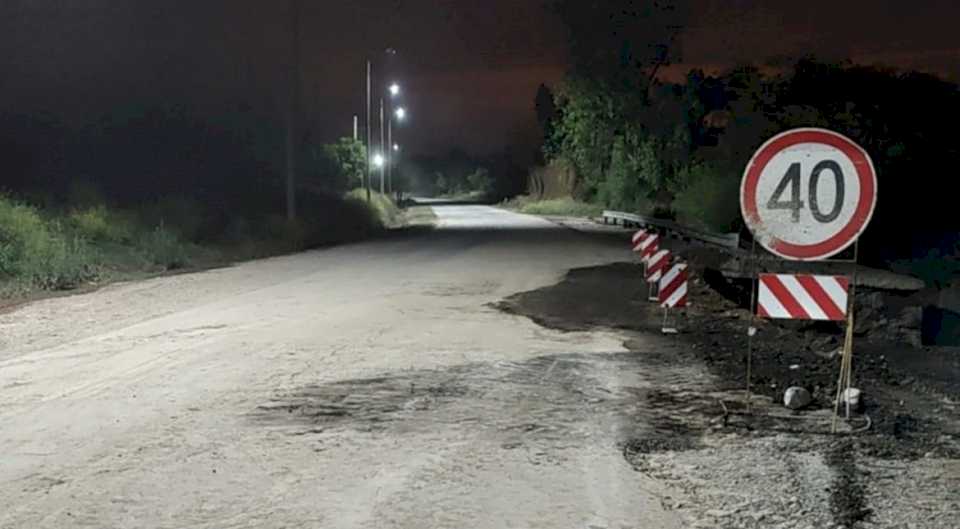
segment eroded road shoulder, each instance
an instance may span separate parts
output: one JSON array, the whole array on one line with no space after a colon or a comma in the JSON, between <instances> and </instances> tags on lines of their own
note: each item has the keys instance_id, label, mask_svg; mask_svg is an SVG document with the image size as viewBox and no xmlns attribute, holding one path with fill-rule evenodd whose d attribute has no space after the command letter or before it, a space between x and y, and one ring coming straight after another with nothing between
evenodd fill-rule
<instances>
[{"instance_id":1,"label":"eroded road shoulder","mask_svg":"<svg viewBox=\"0 0 960 529\"><path fill-rule=\"evenodd\" d=\"M556 285L512 296L495 305L503 311L528 317L546 327L567 331L612 328L642 339L625 341L633 356L630 368L647 373L648 386L637 412L654 418L661 427L637 432L624 442L623 455L638 472L674 486L676 500L663 505L678 514L689 527L727 527L734 528L909 527L938 529L954 527L960 513L960 497L956 493L960 472L954 423L925 421L917 410L885 411L876 405L869 410L880 424L867 434L851 433L852 426L841 425L842 435L829 435L830 417L826 406L796 414L777 406L773 397L795 374L779 364L803 353L799 344L810 337L790 338L790 330L771 326L765 331L769 339L760 341L757 361L764 362L749 417L744 415L741 373L745 370L744 344L737 327L743 325L743 315L735 303L723 299L700 281L694 280L695 307L678 315L683 334L675 338L654 340L656 350L650 350L650 335L659 331L662 313L647 298L636 266L624 263L572 270ZM808 352L806 370L814 369L811 376L826 378L834 367ZM869 365L863 368L870 382L886 373ZM679 378L669 375L680 371L687 375ZM923 403L930 395L918 395Z\"/></svg>"}]
</instances>

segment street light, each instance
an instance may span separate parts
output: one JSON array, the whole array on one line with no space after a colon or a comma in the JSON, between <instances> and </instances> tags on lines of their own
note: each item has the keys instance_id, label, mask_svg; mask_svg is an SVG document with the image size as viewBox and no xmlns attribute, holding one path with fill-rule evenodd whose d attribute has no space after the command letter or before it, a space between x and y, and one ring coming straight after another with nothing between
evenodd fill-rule
<instances>
[{"instance_id":1,"label":"street light","mask_svg":"<svg viewBox=\"0 0 960 529\"><path fill-rule=\"evenodd\" d=\"M393 146L393 151L398 152L399 152L400 148L399 144L394 143Z\"/></svg>"},{"instance_id":2,"label":"street light","mask_svg":"<svg viewBox=\"0 0 960 529\"><path fill-rule=\"evenodd\" d=\"M400 87L398 83L394 82L389 87L389 92L392 97L397 97L400 93Z\"/></svg>"},{"instance_id":3,"label":"street light","mask_svg":"<svg viewBox=\"0 0 960 529\"><path fill-rule=\"evenodd\" d=\"M384 157L382 154L376 153L372 158L372 163L375 167L379 168L383 166L385 161Z\"/></svg>"},{"instance_id":4,"label":"street light","mask_svg":"<svg viewBox=\"0 0 960 529\"><path fill-rule=\"evenodd\" d=\"M395 115L398 121L402 121L405 119L406 115L406 111L404 107L398 107L395 111Z\"/></svg>"}]
</instances>

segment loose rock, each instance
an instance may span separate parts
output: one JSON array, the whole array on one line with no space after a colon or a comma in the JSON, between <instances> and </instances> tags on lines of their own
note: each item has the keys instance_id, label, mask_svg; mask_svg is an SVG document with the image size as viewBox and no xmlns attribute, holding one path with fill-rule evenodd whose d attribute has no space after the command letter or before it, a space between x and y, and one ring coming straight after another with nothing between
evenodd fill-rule
<instances>
[{"instance_id":1,"label":"loose rock","mask_svg":"<svg viewBox=\"0 0 960 529\"><path fill-rule=\"evenodd\" d=\"M800 409L809 405L812 399L809 391L804 388L796 386L792 386L785 391L783 403L787 408L795 410Z\"/></svg>"}]
</instances>

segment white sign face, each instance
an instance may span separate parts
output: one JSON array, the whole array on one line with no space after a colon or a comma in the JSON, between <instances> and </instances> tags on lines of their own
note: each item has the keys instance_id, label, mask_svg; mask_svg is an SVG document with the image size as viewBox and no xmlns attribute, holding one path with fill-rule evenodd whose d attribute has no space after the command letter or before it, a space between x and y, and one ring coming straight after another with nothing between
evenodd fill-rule
<instances>
[{"instance_id":1,"label":"white sign face","mask_svg":"<svg viewBox=\"0 0 960 529\"><path fill-rule=\"evenodd\" d=\"M795 129L776 136L764 144L754 155L747 167L741 185L741 209L748 227L761 245L776 255L793 260L820 260L839 253L855 241L869 222L876 202L876 178L872 163L864 150L842 135L822 129Z\"/></svg>"}]
</instances>

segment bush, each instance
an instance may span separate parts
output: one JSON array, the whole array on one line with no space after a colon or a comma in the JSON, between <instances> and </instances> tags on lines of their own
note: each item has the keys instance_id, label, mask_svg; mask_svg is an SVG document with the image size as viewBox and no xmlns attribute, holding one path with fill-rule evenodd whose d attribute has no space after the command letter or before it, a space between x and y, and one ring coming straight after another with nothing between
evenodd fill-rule
<instances>
[{"instance_id":1,"label":"bush","mask_svg":"<svg viewBox=\"0 0 960 529\"><path fill-rule=\"evenodd\" d=\"M673 203L673 207L680 222L713 231L728 232L733 230L740 218L739 199L740 180L738 176L725 174L717 171L707 164L695 163L681 169L678 176L680 188Z\"/></svg>"},{"instance_id":2,"label":"bush","mask_svg":"<svg viewBox=\"0 0 960 529\"><path fill-rule=\"evenodd\" d=\"M207 216L204 208L200 202L194 198L179 196L171 196L162 198L144 208L141 214L144 224L152 228L159 226L172 231L182 239L186 241L196 242L201 239L202 232L207 222Z\"/></svg>"},{"instance_id":3,"label":"bush","mask_svg":"<svg viewBox=\"0 0 960 529\"><path fill-rule=\"evenodd\" d=\"M91 241L98 241L118 243L126 243L132 241L136 232L139 228L131 215L109 210L103 204L85 209L71 211L68 215L68 223L78 236Z\"/></svg>"},{"instance_id":4,"label":"bush","mask_svg":"<svg viewBox=\"0 0 960 529\"><path fill-rule=\"evenodd\" d=\"M526 214L554 216L563 216L594 217L602 214L603 207L599 205L578 201L570 197L536 201L519 200L515 202L519 211Z\"/></svg>"},{"instance_id":5,"label":"bush","mask_svg":"<svg viewBox=\"0 0 960 529\"><path fill-rule=\"evenodd\" d=\"M610 165L603 178L597 184L597 198L599 202L617 210L646 214L653 208L653 201L649 199L663 180L663 169L657 155L653 140L641 141L637 134L630 134L624 137L618 137L614 142L611 152Z\"/></svg>"},{"instance_id":6,"label":"bush","mask_svg":"<svg viewBox=\"0 0 960 529\"><path fill-rule=\"evenodd\" d=\"M97 279L100 274L100 256L81 238L64 234L57 223L52 231L44 261L34 268L32 273L27 274L29 281L41 289L56 290L64 290L76 288L82 284Z\"/></svg>"},{"instance_id":7,"label":"bush","mask_svg":"<svg viewBox=\"0 0 960 529\"><path fill-rule=\"evenodd\" d=\"M488 170L484 168L478 168L477 170L467 176L467 183L471 191L479 193L486 196L492 193L493 189L493 180L490 175Z\"/></svg>"},{"instance_id":8,"label":"bush","mask_svg":"<svg viewBox=\"0 0 960 529\"><path fill-rule=\"evenodd\" d=\"M160 266L167 270L181 269L189 264L189 249L172 231L161 226L157 227L142 234L137 242L137 247L152 263Z\"/></svg>"},{"instance_id":9,"label":"bush","mask_svg":"<svg viewBox=\"0 0 960 529\"><path fill-rule=\"evenodd\" d=\"M353 201L355 205L359 205L368 212L364 214L361 213L361 217L369 215L366 221L371 221L377 226L381 228L386 227L397 227L401 222L401 213L399 209L388 196L375 192L371 192L371 199L369 204L366 199L366 191L360 187L347 194L347 201ZM364 222L364 219L355 219L359 222Z\"/></svg>"},{"instance_id":10,"label":"bush","mask_svg":"<svg viewBox=\"0 0 960 529\"><path fill-rule=\"evenodd\" d=\"M446 179L443 174L437 173L434 185L435 190L439 194L444 194L453 192L450 185L448 188L448 183Z\"/></svg>"},{"instance_id":11,"label":"bush","mask_svg":"<svg viewBox=\"0 0 960 529\"><path fill-rule=\"evenodd\" d=\"M271 215L265 220L264 225L266 229L266 234L269 241L282 251L295 251L305 249L309 244L313 238L308 227L308 223L303 219L298 219L292 222L282 215Z\"/></svg>"},{"instance_id":12,"label":"bush","mask_svg":"<svg viewBox=\"0 0 960 529\"><path fill-rule=\"evenodd\" d=\"M0 197L0 275L10 280L19 281L45 289L62 289L73 288L84 282L95 278L98 274L97 257L82 238L66 234L58 222L48 222L33 208L13 201L5 197Z\"/></svg>"}]
</instances>

